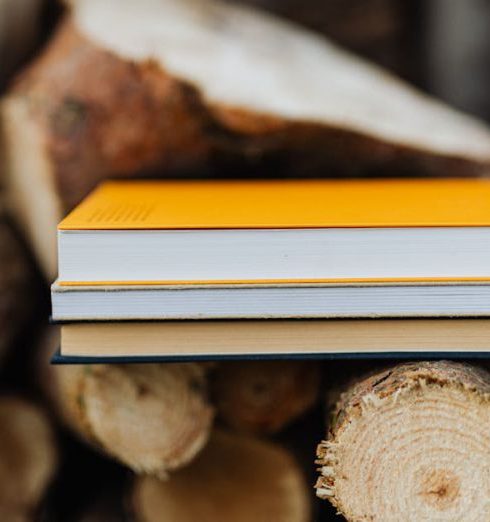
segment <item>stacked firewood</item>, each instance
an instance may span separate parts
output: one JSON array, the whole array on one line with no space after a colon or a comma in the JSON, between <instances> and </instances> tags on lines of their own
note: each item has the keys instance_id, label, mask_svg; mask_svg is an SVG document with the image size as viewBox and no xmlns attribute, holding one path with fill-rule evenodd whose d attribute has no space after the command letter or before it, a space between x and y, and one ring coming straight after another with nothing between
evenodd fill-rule
<instances>
[{"instance_id":1,"label":"stacked firewood","mask_svg":"<svg viewBox=\"0 0 490 522\"><path fill-rule=\"evenodd\" d=\"M436 361L374 367L304 361L271 361L53 367L48 360L57 344L56 327L47 327L46 284L55 274L55 229L57 221L103 178L149 176L274 176L464 175L485 174L490 168L490 133L485 125L432 100L313 33L246 6L202 0L72 0L44 49L12 81L1 102L0 327L0 521L210 521L303 522L334 519L336 510L349 521L490 520L490 474L490 374L475 365ZM355 51L407 73L400 54L408 26L402 1L251 2L299 21L330 36ZM3 80L27 56L40 30L39 5L32 1L33 17L20 17L29 28L8 33L19 16L14 16L0 38L0 56L10 49L8 69L0 69ZM394 110L385 121L378 114L386 104ZM220 55L213 46L217 41L227 49ZM46 323L42 338L36 333L40 322ZM232 61L225 61L231 49L238 53ZM330 108L343 107L342 117Z\"/></svg>"}]
</instances>

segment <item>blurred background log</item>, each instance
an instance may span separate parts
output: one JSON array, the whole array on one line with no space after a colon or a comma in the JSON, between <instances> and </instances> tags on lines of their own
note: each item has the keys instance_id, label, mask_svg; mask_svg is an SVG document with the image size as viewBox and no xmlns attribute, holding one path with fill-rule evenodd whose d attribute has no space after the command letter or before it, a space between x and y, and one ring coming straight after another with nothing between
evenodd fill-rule
<instances>
[{"instance_id":1,"label":"blurred background log","mask_svg":"<svg viewBox=\"0 0 490 522\"><path fill-rule=\"evenodd\" d=\"M212 395L218 414L226 424L236 430L256 435L274 434L304 414L313 407L319 395L321 376L321 363L305 361L244 361L219 364L210 377Z\"/></svg>"},{"instance_id":2,"label":"blurred background log","mask_svg":"<svg viewBox=\"0 0 490 522\"><path fill-rule=\"evenodd\" d=\"M109 365L79 366L51 366L51 373L55 388L54 401L63 417L71 428L85 440L104 451L135 471L165 476L168 472L183 466L193 459L206 443L212 426L213 410L207 401L205 370L197 364L187 364Z\"/></svg>"},{"instance_id":3,"label":"blurred background log","mask_svg":"<svg viewBox=\"0 0 490 522\"><path fill-rule=\"evenodd\" d=\"M160 481L156 478L147 476L138 477L135 482L131 505L136 522L159 522L163 520L183 522L251 522L310 522L311 512L305 479L291 455L279 446L272 443L223 432L215 432L203 452L187 467L175 473L167 481Z\"/></svg>"},{"instance_id":4,"label":"blurred background log","mask_svg":"<svg viewBox=\"0 0 490 522\"><path fill-rule=\"evenodd\" d=\"M21 398L11 395L1 395L0 400L0 520L7 522L27 522L33 520L44 496L54 477L57 468L58 460L57 442L50 422L45 412L35 405Z\"/></svg>"}]
</instances>

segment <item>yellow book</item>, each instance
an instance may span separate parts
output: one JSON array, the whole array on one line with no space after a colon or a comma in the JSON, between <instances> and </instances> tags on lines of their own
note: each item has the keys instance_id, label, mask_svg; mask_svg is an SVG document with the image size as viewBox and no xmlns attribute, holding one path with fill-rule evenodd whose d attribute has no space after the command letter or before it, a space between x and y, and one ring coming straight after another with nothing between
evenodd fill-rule
<instances>
[{"instance_id":1,"label":"yellow book","mask_svg":"<svg viewBox=\"0 0 490 522\"><path fill-rule=\"evenodd\" d=\"M490 226L490 180L481 179L380 180L236 181L113 181L102 184L59 224L59 230L178 229L244 229L364 227L457 227Z\"/></svg>"},{"instance_id":2,"label":"yellow book","mask_svg":"<svg viewBox=\"0 0 490 522\"><path fill-rule=\"evenodd\" d=\"M490 181L482 179L417 180L210 181L113 181L104 183L59 224L59 275L61 285L94 284L239 284L262 283L267 284L333 282L450 281L477 281L490 279Z\"/></svg>"}]
</instances>

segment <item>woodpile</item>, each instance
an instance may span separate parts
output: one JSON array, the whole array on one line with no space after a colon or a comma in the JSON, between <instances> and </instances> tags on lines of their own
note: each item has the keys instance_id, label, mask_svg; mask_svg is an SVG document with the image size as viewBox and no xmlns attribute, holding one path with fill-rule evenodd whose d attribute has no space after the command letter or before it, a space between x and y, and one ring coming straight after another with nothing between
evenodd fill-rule
<instances>
[{"instance_id":1,"label":"woodpile","mask_svg":"<svg viewBox=\"0 0 490 522\"><path fill-rule=\"evenodd\" d=\"M48 366L47 359L59 345L54 327L43 346L30 334L36 321L48 322L47 310L37 310L36 269L29 258L34 255L47 281L56 276L56 226L61 217L103 179L155 177L267 177L484 176L490 173L490 130L482 121L456 111L339 47L338 43L399 72L409 71L401 47L409 29L402 0L247 0L66 0L62 15L47 43L10 85L0 102L0 386L0 520L10 522L79 520L85 522L121 520L120 509L131 522L232 522L324 522L336 510L347 522L490 521L490 374L475 364L438 361L401 364L362 378L366 364L296 361ZM32 51L40 32L47 32L42 2L34 0L0 0L0 88ZM109 467L125 486L100 498L80 498L98 470ZM315 408L322 393L330 398L321 405L329 414L326 424ZM310 447L318 442L316 488L310 479L315 463ZM8 356L24 354L25 344L31 348L22 368ZM41 388L46 392L43 405L31 401ZM63 483L69 467L75 476L69 486ZM461 84L474 85L476 76L466 75ZM482 29L480 56L484 56L486 34ZM257 6L287 17L289 21L259 10ZM352 382L339 394L338 382ZM443 82L449 97L454 84ZM445 50L434 58L444 64Z\"/></svg>"},{"instance_id":2,"label":"woodpile","mask_svg":"<svg viewBox=\"0 0 490 522\"><path fill-rule=\"evenodd\" d=\"M348 521L372 520L376 521L393 520L400 521L429 520L462 521L485 520L489 517L490 470L490 373L468 365L441 361L404 364L381 372L357 383L341 395L334 409L327 439L318 445L318 460L320 475L316 485L318 496L331 502Z\"/></svg>"}]
</instances>

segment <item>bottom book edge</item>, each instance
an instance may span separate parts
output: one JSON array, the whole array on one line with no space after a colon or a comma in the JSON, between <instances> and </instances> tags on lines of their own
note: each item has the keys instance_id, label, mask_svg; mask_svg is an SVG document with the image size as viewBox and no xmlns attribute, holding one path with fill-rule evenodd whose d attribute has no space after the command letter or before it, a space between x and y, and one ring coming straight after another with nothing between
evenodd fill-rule
<instances>
[{"instance_id":1,"label":"bottom book edge","mask_svg":"<svg viewBox=\"0 0 490 522\"><path fill-rule=\"evenodd\" d=\"M304 359L327 360L351 360L374 359L404 360L411 359L422 360L445 359L490 359L490 351L431 351L427 352L415 351L369 352L303 353L258 353L248 354L244 353L232 354L202 354L194 355L190 354L182 355L125 355L111 356L103 355L99 356L67 355L63 354L58 349L51 358L51 364L61 365L66 364L112 364L177 362L244 360L299 360Z\"/></svg>"}]
</instances>

